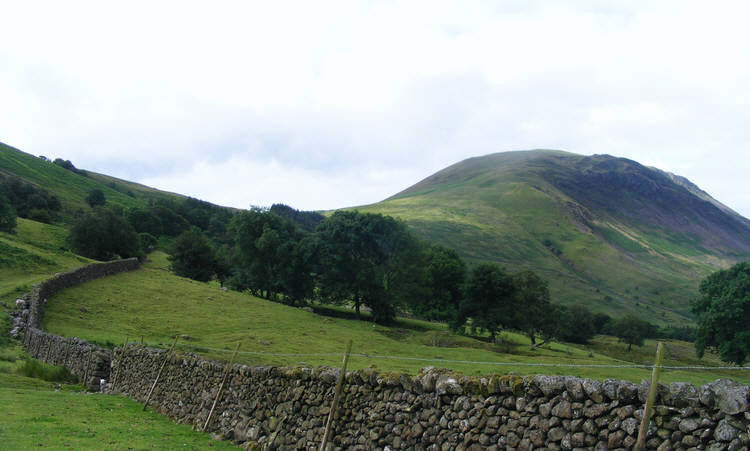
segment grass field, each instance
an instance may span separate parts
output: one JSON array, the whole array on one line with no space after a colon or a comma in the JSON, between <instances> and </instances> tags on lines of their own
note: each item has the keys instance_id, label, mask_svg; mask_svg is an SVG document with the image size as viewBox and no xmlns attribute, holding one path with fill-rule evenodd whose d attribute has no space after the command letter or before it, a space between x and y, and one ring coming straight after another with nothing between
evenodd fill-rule
<instances>
[{"instance_id":1,"label":"grass field","mask_svg":"<svg viewBox=\"0 0 750 451\"><path fill-rule=\"evenodd\" d=\"M172 275L167 268L166 255L155 252L141 270L93 281L63 292L48 301L44 325L45 330L65 336L77 336L105 345L121 344L128 339L164 347L177 335L188 335L190 339L182 341L183 349L225 361L238 341L242 343L241 362L252 365L338 365L346 342L352 339L354 355L350 361L350 368L373 366L380 370L413 373L428 365L451 368L468 375L515 372L522 374L566 374L597 378L623 378L638 382L651 376L649 370L628 368L560 368L560 364L587 365L620 365L650 363L650 350L624 354L625 345L612 343L603 338L596 341L591 349L556 343L534 351L529 350L527 338L504 331L500 344L491 345L483 341L449 334L444 325L413 320L401 320L395 327L387 328L367 322L321 315L233 292L220 290L217 284L197 282ZM702 383L718 378L719 374L688 371L666 371L662 380ZM671 342L667 345L675 357L684 358L692 346L686 343ZM748 382L750 377L734 372L720 374ZM609 357L598 351L610 353L619 347L619 358ZM699 362L704 365L719 364L713 357ZM667 363L684 364L682 360L670 359ZM530 364L550 364L546 367L526 366Z\"/></svg>"},{"instance_id":2,"label":"grass field","mask_svg":"<svg viewBox=\"0 0 750 451\"><path fill-rule=\"evenodd\" d=\"M209 435L193 431L189 425L180 425L150 410L143 413L142 405L122 396L85 393L80 387L48 382L16 375L0 373L0 433L0 448L8 450L42 449L61 450L94 449L129 450L171 450L238 449L230 443L211 440Z\"/></svg>"},{"instance_id":3,"label":"grass field","mask_svg":"<svg viewBox=\"0 0 750 451\"><path fill-rule=\"evenodd\" d=\"M65 239L67 235L67 229L58 226L45 224L21 218L17 219L18 224L14 234L0 232L0 299L12 301L13 297L29 292L32 285L48 278L55 273L72 269L92 261L66 250Z\"/></svg>"}]
</instances>

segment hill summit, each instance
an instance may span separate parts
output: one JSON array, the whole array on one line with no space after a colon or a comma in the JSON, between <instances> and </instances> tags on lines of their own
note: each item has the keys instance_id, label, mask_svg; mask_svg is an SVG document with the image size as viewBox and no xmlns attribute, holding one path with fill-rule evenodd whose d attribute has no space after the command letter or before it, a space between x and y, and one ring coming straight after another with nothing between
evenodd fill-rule
<instances>
[{"instance_id":1,"label":"hill summit","mask_svg":"<svg viewBox=\"0 0 750 451\"><path fill-rule=\"evenodd\" d=\"M453 247L471 262L495 261L508 270L533 269L549 280L555 301L571 304L586 304L597 310L620 315L630 313L664 323L684 322L689 319L689 299L695 295L700 279L715 270L750 257L750 221L723 205L685 178L626 159L605 155L584 156L555 150L534 150L497 153L465 160L444 169L386 200L361 209L401 217L422 237Z\"/></svg>"}]
</instances>

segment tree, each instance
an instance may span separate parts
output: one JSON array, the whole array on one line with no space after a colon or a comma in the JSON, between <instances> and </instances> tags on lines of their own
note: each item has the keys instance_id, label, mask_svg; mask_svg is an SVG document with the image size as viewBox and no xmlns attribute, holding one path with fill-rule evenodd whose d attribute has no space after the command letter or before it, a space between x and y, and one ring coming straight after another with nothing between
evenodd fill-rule
<instances>
[{"instance_id":1,"label":"tree","mask_svg":"<svg viewBox=\"0 0 750 451\"><path fill-rule=\"evenodd\" d=\"M628 344L627 352L631 352L632 345L642 346L645 338L649 336L650 331L653 327L651 324L632 315L629 315L612 321L611 331L620 341Z\"/></svg>"},{"instance_id":2,"label":"tree","mask_svg":"<svg viewBox=\"0 0 750 451\"><path fill-rule=\"evenodd\" d=\"M750 262L742 262L728 269L715 272L704 279L699 286L700 296L692 302L692 310L697 316L698 327L696 333L695 347L698 357L702 357L707 348L717 348L721 360L741 365L747 360L750 353L750 298Z\"/></svg>"},{"instance_id":3,"label":"tree","mask_svg":"<svg viewBox=\"0 0 750 451\"><path fill-rule=\"evenodd\" d=\"M535 336L542 331L550 319L548 316L550 312L550 295L547 282L532 271L523 271L513 275L513 282L517 298L516 303L519 309L515 326L529 337L532 345L536 344Z\"/></svg>"},{"instance_id":4,"label":"tree","mask_svg":"<svg viewBox=\"0 0 750 451\"><path fill-rule=\"evenodd\" d=\"M81 255L98 260L108 260L117 257L126 258L140 255L140 249L139 236L131 226L114 209L98 207L83 215L71 229L68 238L69 243L73 250Z\"/></svg>"},{"instance_id":5,"label":"tree","mask_svg":"<svg viewBox=\"0 0 750 451\"><path fill-rule=\"evenodd\" d=\"M87 203L93 208L97 206L102 206L106 204L106 198L104 194L100 189L94 189L87 195L86 199Z\"/></svg>"},{"instance_id":6,"label":"tree","mask_svg":"<svg viewBox=\"0 0 750 451\"><path fill-rule=\"evenodd\" d=\"M171 253L168 259L171 263L170 268L175 274L195 280L205 282L210 280L216 272L216 268L217 264L215 252L209 241L200 229L196 227L192 227L178 236L172 248Z\"/></svg>"},{"instance_id":7,"label":"tree","mask_svg":"<svg viewBox=\"0 0 750 451\"><path fill-rule=\"evenodd\" d=\"M595 315L585 307L581 305L564 306L559 317L563 324L562 332L558 338L565 341L574 343L583 344L587 343L596 333Z\"/></svg>"},{"instance_id":8,"label":"tree","mask_svg":"<svg viewBox=\"0 0 750 451\"><path fill-rule=\"evenodd\" d=\"M147 233L155 237L163 235L164 231L161 220L159 217L149 210L144 208L132 208L127 212L126 217L127 220L138 233Z\"/></svg>"},{"instance_id":9,"label":"tree","mask_svg":"<svg viewBox=\"0 0 750 451\"><path fill-rule=\"evenodd\" d=\"M274 300L277 293L287 293L295 302L301 301L300 296L306 295L299 287L308 283L299 279L311 277L309 270L303 268L295 259L302 256L303 252L297 248L303 236L293 223L263 209L254 208L234 216L230 226L230 231L234 235L236 252L233 276L228 282L233 288L242 290L249 289L252 293Z\"/></svg>"},{"instance_id":10,"label":"tree","mask_svg":"<svg viewBox=\"0 0 750 451\"><path fill-rule=\"evenodd\" d=\"M466 285L465 301L460 312L460 318L471 318L472 324L487 331L490 335L490 340L494 342L496 332L503 327L510 327L517 322L517 299L512 277L503 272L496 264L484 263L475 267L471 272Z\"/></svg>"},{"instance_id":11,"label":"tree","mask_svg":"<svg viewBox=\"0 0 750 451\"><path fill-rule=\"evenodd\" d=\"M318 282L321 297L329 302L353 302L358 316L361 305L371 308L374 321L383 324L392 323L398 306L405 305L413 298L425 295L426 277L424 253L421 244L407 229L405 224L389 216L353 211L338 211L320 223L315 233L318 250Z\"/></svg>"},{"instance_id":12,"label":"tree","mask_svg":"<svg viewBox=\"0 0 750 451\"><path fill-rule=\"evenodd\" d=\"M13 207L10 202L0 190L0 231L12 233L15 228L17 224L16 217L16 213Z\"/></svg>"},{"instance_id":13,"label":"tree","mask_svg":"<svg viewBox=\"0 0 750 451\"><path fill-rule=\"evenodd\" d=\"M466 264L455 250L438 245L432 245L425 249L427 285L427 295L412 298L410 304L414 313L425 319L431 320L455 322L463 295L463 287L466 277Z\"/></svg>"}]
</instances>

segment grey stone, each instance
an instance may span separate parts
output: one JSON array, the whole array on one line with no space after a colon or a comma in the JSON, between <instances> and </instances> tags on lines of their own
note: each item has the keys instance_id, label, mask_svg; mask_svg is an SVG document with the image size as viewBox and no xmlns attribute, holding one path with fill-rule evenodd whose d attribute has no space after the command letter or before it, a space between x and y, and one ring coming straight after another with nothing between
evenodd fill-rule
<instances>
[{"instance_id":1,"label":"grey stone","mask_svg":"<svg viewBox=\"0 0 750 451\"><path fill-rule=\"evenodd\" d=\"M734 415L748 410L748 396L750 393L750 388L746 386L728 379L720 379L706 384L700 388L699 395L701 403L708 407L717 407L723 412L730 415Z\"/></svg>"},{"instance_id":2,"label":"grey stone","mask_svg":"<svg viewBox=\"0 0 750 451\"><path fill-rule=\"evenodd\" d=\"M722 419L719 423L714 432L714 437L718 440L724 442L729 442L735 439L739 436L740 431L733 426L728 419Z\"/></svg>"},{"instance_id":3,"label":"grey stone","mask_svg":"<svg viewBox=\"0 0 750 451\"><path fill-rule=\"evenodd\" d=\"M630 382L624 381L620 383L620 384L617 390L617 399L623 402L627 403L631 403L637 400L638 396L638 390L639 386Z\"/></svg>"},{"instance_id":4,"label":"grey stone","mask_svg":"<svg viewBox=\"0 0 750 451\"><path fill-rule=\"evenodd\" d=\"M564 437L566 433L564 429L559 427L555 427L555 428L550 429L547 434L547 437L549 441L551 441L555 442L559 441Z\"/></svg>"},{"instance_id":5,"label":"grey stone","mask_svg":"<svg viewBox=\"0 0 750 451\"><path fill-rule=\"evenodd\" d=\"M680 431L686 434L690 433L699 428L700 424L698 420L693 418L687 418L680 421L678 426Z\"/></svg>"},{"instance_id":6,"label":"grey stone","mask_svg":"<svg viewBox=\"0 0 750 451\"><path fill-rule=\"evenodd\" d=\"M568 393L573 400L580 401L584 400L586 398L586 394L583 388L582 380L580 378L571 376L564 377L565 388Z\"/></svg>"},{"instance_id":7,"label":"grey stone","mask_svg":"<svg viewBox=\"0 0 750 451\"><path fill-rule=\"evenodd\" d=\"M565 387L565 378L561 376L554 376L538 375L533 378L534 385L547 397L552 397L561 393Z\"/></svg>"},{"instance_id":8,"label":"grey stone","mask_svg":"<svg viewBox=\"0 0 750 451\"><path fill-rule=\"evenodd\" d=\"M602 385L602 383L598 381L590 379L583 379L582 384L584 390L587 395L590 399L596 403L600 403L604 401L604 395Z\"/></svg>"},{"instance_id":9,"label":"grey stone","mask_svg":"<svg viewBox=\"0 0 750 451\"><path fill-rule=\"evenodd\" d=\"M629 435L634 435L638 430L640 422L634 418L626 418L621 424L621 428Z\"/></svg>"},{"instance_id":10,"label":"grey stone","mask_svg":"<svg viewBox=\"0 0 750 451\"><path fill-rule=\"evenodd\" d=\"M674 382L669 384L669 393L673 404L677 407L683 407L690 406L695 407L700 403L698 390L693 384L682 382Z\"/></svg>"},{"instance_id":11,"label":"grey stone","mask_svg":"<svg viewBox=\"0 0 750 451\"><path fill-rule=\"evenodd\" d=\"M458 382L455 378L445 375L440 375L437 380L435 386L435 390L438 395L458 395L463 394L463 388Z\"/></svg>"},{"instance_id":12,"label":"grey stone","mask_svg":"<svg viewBox=\"0 0 750 451\"><path fill-rule=\"evenodd\" d=\"M562 401L553 407L551 414L555 417L567 419L573 418L571 404L566 401Z\"/></svg>"}]
</instances>

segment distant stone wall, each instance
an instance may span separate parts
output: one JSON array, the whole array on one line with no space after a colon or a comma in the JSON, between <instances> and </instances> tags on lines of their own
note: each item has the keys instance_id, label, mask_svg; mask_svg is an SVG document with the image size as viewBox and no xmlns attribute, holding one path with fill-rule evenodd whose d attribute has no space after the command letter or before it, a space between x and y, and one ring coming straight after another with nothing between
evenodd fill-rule
<instances>
[{"instance_id":1,"label":"distant stone wall","mask_svg":"<svg viewBox=\"0 0 750 451\"><path fill-rule=\"evenodd\" d=\"M335 448L373 450L398 449L451 450L510 449L631 449L635 443L648 385L615 380L600 381L560 376L499 376L472 378L429 367L416 376L361 370L348 372L332 440ZM235 364L207 430L245 445L281 449L316 449L322 438L338 371L327 367L307 368L251 367ZM24 344L32 356L49 363L66 366L93 390L101 379L109 380L109 391L123 393L138 401L144 401L167 351L135 345L110 351L76 338L65 338L39 330L45 300L61 290L98 277L139 267L135 260L86 267L59 275L39 285L23 302L28 308L17 314L13 324L22 325ZM647 448L663 450L747 450L750 445L749 387L727 380L719 380L697 388L685 382L659 386L655 413L649 428ZM226 365L187 353L177 353L168 360L150 403L155 409L177 421L203 427L223 376Z\"/></svg>"},{"instance_id":2,"label":"distant stone wall","mask_svg":"<svg viewBox=\"0 0 750 451\"><path fill-rule=\"evenodd\" d=\"M26 326L40 329L44 312L44 307L47 300L62 290L99 278L123 272L134 270L140 267L140 263L137 258L131 258L109 262L92 264L63 273L59 273L39 284L34 286L31 293L27 295L27 299L29 311Z\"/></svg>"},{"instance_id":3,"label":"distant stone wall","mask_svg":"<svg viewBox=\"0 0 750 451\"><path fill-rule=\"evenodd\" d=\"M442 370L426 369L418 375L380 374L371 370L348 371L333 440L335 446L347 449L579 449L630 449L635 444L648 386L613 380L600 381L560 376L498 376L482 378L468 378ZM309 449L319 445L332 398L338 370L327 368L287 368L234 365L208 430L238 442L261 446L271 441L282 449ZM681 449L742 450L749 445L748 387L728 380L720 380L698 388L682 382L659 386L656 411L649 430L648 449ZM225 366L190 354L175 354L167 364L150 403L155 409L177 421L202 427L215 397ZM143 402L167 351L136 346L128 349L123 357L119 349L113 354L112 368L118 375L111 388Z\"/></svg>"},{"instance_id":4,"label":"distant stone wall","mask_svg":"<svg viewBox=\"0 0 750 451\"><path fill-rule=\"evenodd\" d=\"M101 379L108 380L110 372L110 349L92 345L85 341L77 338L67 338L41 331L41 327L46 300L63 290L99 278L140 268L140 263L136 257L112 262L92 264L66 272L57 274L33 287L32 291L17 301L20 311L12 312L13 324L11 335L17 339L23 333L23 344L33 357L50 364L64 366L80 379L89 390L98 390Z\"/></svg>"}]
</instances>

